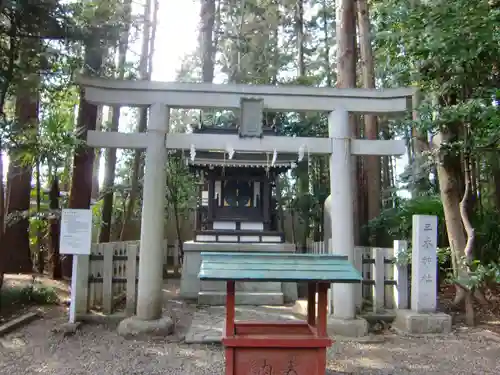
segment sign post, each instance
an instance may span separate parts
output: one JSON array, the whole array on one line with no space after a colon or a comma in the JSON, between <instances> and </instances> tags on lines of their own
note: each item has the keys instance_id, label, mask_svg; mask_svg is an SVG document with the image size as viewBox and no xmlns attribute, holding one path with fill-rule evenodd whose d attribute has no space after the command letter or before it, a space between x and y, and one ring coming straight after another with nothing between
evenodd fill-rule
<instances>
[{"instance_id":1,"label":"sign post","mask_svg":"<svg viewBox=\"0 0 500 375\"><path fill-rule=\"evenodd\" d=\"M63 209L61 217L60 253L60 254L73 255L72 265L71 294L69 320L70 323L75 323L76 317L77 303L78 285L81 280L87 282L88 275L80 275L79 270L78 263L82 256L87 256L91 255L92 213L91 209Z\"/></svg>"}]
</instances>

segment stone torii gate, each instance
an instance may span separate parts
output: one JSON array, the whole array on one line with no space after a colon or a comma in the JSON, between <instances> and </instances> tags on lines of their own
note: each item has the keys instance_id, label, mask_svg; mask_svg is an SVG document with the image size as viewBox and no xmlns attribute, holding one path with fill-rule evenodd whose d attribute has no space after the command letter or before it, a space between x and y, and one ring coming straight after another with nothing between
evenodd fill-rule
<instances>
[{"instance_id":1,"label":"stone torii gate","mask_svg":"<svg viewBox=\"0 0 500 375\"><path fill-rule=\"evenodd\" d=\"M227 150L228 144L236 152L254 151L266 153L297 152L302 147L310 154L330 154L330 184L332 200L331 245L329 252L348 256L354 262L353 219L353 200L351 171L353 155L399 155L405 152L404 140L370 140L352 139L348 116L350 112L376 114L399 113L409 110L414 90L410 88L390 89L385 90L320 88L293 86L224 85L201 83L166 83L142 81L114 80L81 77L78 82L85 88L85 99L92 103L113 106L149 106L149 119L146 133L128 133L89 131L87 141L89 146L97 148L113 148L146 149L140 246L138 291L136 315L133 319L145 323L161 320L162 278L162 242L164 238L164 210L166 179L167 149L200 150ZM275 136L242 138L235 135L169 133L169 113L171 108L197 108L242 109L242 118L251 127L262 118L262 110L285 111L320 111L329 112L329 138ZM333 293L333 320L352 321L355 317L354 284L335 285Z\"/></svg>"}]
</instances>

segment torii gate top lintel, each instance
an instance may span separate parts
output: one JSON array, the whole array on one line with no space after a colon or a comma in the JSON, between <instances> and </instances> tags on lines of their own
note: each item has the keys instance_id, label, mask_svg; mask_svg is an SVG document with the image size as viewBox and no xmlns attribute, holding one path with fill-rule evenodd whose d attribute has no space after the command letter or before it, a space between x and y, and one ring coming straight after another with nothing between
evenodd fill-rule
<instances>
[{"instance_id":1,"label":"torii gate top lintel","mask_svg":"<svg viewBox=\"0 0 500 375\"><path fill-rule=\"evenodd\" d=\"M85 98L91 102L112 105L150 106L150 122L147 129L168 131L168 108L176 107L187 108L238 108L247 120L242 122L259 122L256 113L269 108L290 111L312 110L317 111L329 111L340 109L348 112L369 113L403 112L411 107L411 96L416 91L410 88L379 90L322 88L298 86L225 85L202 83L170 83L92 78L79 77L79 82L85 89ZM230 144L239 152L296 152L302 147L312 154L332 154L332 145L330 138L302 137L265 137L235 142L234 135L204 134L184 134L174 133L167 136L166 145L168 149L189 149L193 147L199 150L225 150ZM147 148L150 141L146 133L117 133L89 131L87 139L89 145L96 147L139 148ZM361 140L351 139L350 153L354 155L402 155L405 151L404 141L385 140ZM344 120L335 116L331 122L330 137L338 137L338 131L345 132L334 124ZM258 134L258 130L249 126L246 130Z\"/></svg>"},{"instance_id":2,"label":"torii gate top lintel","mask_svg":"<svg viewBox=\"0 0 500 375\"><path fill-rule=\"evenodd\" d=\"M240 102L242 98L257 98L263 100L265 108L270 110L291 111L330 111L336 108L343 108L350 112L382 114L404 112L411 109L411 99L415 92L414 88L375 89L349 88L313 87L290 85L277 86L265 85L190 83L120 80L85 77L81 76L76 81L85 88L85 97L87 101L98 104L129 106L148 106L156 103L165 105L171 108L240 108Z\"/></svg>"}]
</instances>

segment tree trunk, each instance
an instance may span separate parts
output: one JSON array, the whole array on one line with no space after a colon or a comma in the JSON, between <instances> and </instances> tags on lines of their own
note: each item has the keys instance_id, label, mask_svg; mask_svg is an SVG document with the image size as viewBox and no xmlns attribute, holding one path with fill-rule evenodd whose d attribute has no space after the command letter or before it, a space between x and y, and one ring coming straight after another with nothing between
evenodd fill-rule
<instances>
[{"instance_id":1,"label":"tree trunk","mask_svg":"<svg viewBox=\"0 0 500 375\"><path fill-rule=\"evenodd\" d=\"M298 74L299 78L305 77L306 73L305 59L304 52L305 45L304 24L304 0L296 0L295 17L295 30L297 41L297 56Z\"/></svg>"},{"instance_id":2,"label":"tree trunk","mask_svg":"<svg viewBox=\"0 0 500 375\"><path fill-rule=\"evenodd\" d=\"M7 174L7 195L5 212L8 217L6 224L4 236L2 243L3 250L7 253L5 262L6 266L5 272L20 273L29 273L33 271L33 265L30 246L29 221L29 213L31 201L31 190L32 166L23 162L24 150L22 144L10 151L10 162ZM36 74L32 74L27 80L21 83L17 90L16 107L16 114L18 130L27 131L34 129L38 124L39 101L39 94L38 89L40 77Z\"/></svg>"},{"instance_id":3,"label":"tree trunk","mask_svg":"<svg viewBox=\"0 0 500 375\"><path fill-rule=\"evenodd\" d=\"M477 158L471 155L470 157L469 169L470 167L470 179L471 187L469 207L469 214L471 215L475 212L478 203L479 191L479 177L478 179L479 172Z\"/></svg>"},{"instance_id":4,"label":"tree trunk","mask_svg":"<svg viewBox=\"0 0 500 375\"><path fill-rule=\"evenodd\" d=\"M120 234L120 241L126 241L128 238L128 232L135 208L137 199L139 192L139 180L142 179L143 172L142 167L142 152L137 149L134 154L131 176L130 177L130 191L122 223L122 226ZM138 127L138 132L145 132L147 125L147 121L141 116Z\"/></svg>"},{"instance_id":5,"label":"tree trunk","mask_svg":"<svg viewBox=\"0 0 500 375\"><path fill-rule=\"evenodd\" d=\"M373 53L371 39L369 9L367 0L357 0L358 16L358 22L360 45L361 68L363 81L363 87L372 89L375 88L375 79ZM367 185L367 219L370 220L380 216L381 182L380 157L376 156L365 156L364 161L365 181L370 181ZM378 130L377 117L373 115L364 115L365 129L365 138L375 141L378 137ZM369 236L372 240L372 245L376 246L376 240L375 236Z\"/></svg>"},{"instance_id":6,"label":"tree trunk","mask_svg":"<svg viewBox=\"0 0 500 375\"><path fill-rule=\"evenodd\" d=\"M153 8L151 25L149 38L148 59L147 63L148 67L147 71L147 75L151 80L151 76L153 69L153 59L155 50L156 36L158 20L159 4L159 0L154 0L153 4Z\"/></svg>"},{"instance_id":7,"label":"tree trunk","mask_svg":"<svg viewBox=\"0 0 500 375\"><path fill-rule=\"evenodd\" d=\"M151 0L147 0L144 9L144 21L141 53L139 67L140 76L142 80L151 80L151 73L149 63L153 58L154 41L152 39L156 29L156 20L158 8L155 6L153 17L155 22L151 22ZM136 205L137 198L139 193L139 181L141 181L143 176L143 165L142 160L143 151L137 149L134 154L132 173L130 178L131 186L129 198L123 220L120 235L120 241L124 241L127 237L127 233ZM138 132L145 132L147 128L147 108L141 108L139 111L139 117Z\"/></svg>"},{"instance_id":8,"label":"tree trunk","mask_svg":"<svg viewBox=\"0 0 500 375\"><path fill-rule=\"evenodd\" d=\"M201 4L200 17L201 21L200 32L201 59L202 65L202 82L212 82L214 77L215 46L214 43L214 29L216 9L216 5L215 0L201 0Z\"/></svg>"},{"instance_id":9,"label":"tree trunk","mask_svg":"<svg viewBox=\"0 0 500 375\"><path fill-rule=\"evenodd\" d=\"M269 83L272 85L276 85L278 82L278 78L280 70L281 51L280 49L279 42L280 28L279 21L281 18L281 13L279 7L279 0L272 0L271 4L273 10L271 11L275 14L277 22L269 26L273 28L270 33L271 49L273 51L271 55L270 64Z\"/></svg>"},{"instance_id":10,"label":"tree trunk","mask_svg":"<svg viewBox=\"0 0 500 375\"><path fill-rule=\"evenodd\" d=\"M0 137L0 245L2 242L2 238L4 233L5 221L5 199L4 178L4 170L3 157L3 153L2 149L3 145ZM0 255L2 252L0 247L0 249ZM0 263L2 263L1 258L0 259Z\"/></svg>"},{"instance_id":11,"label":"tree trunk","mask_svg":"<svg viewBox=\"0 0 500 375\"><path fill-rule=\"evenodd\" d=\"M309 166L311 162L307 154L307 166L296 169L297 173L297 180L301 210L301 214L303 222L303 229L301 242L302 248L301 250L304 254L307 250L307 244L310 233L310 223L311 219L310 210L311 206L309 197L310 189L310 171ZM306 76L305 52L304 7L304 0L297 0L295 6L295 12L294 19L296 40L297 56L298 78L301 83ZM306 117L305 113L300 113L299 115L301 123L306 123Z\"/></svg>"},{"instance_id":12,"label":"tree trunk","mask_svg":"<svg viewBox=\"0 0 500 375\"><path fill-rule=\"evenodd\" d=\"M103 200L100 232L99 235L99 243L110 242L113 207L114 193L113 189L116 171L116 149L112 148L105 149L105 172L103 184ZM123 81L125 72L126 55L128 48L129 31L131 24L131 4L132 0L125 0L123 5L124 9L124 18L125 28L122 32L119 43L118 52L118 79ZM120 115L120 107L116 106L111 109L112 113L111 122L108 131L113 132L118 131Z\"/></svg>"},{"instance_id":13,"label":"tree trunk","mask_svg":"<svg viewBox=\"0 0 500 375\"><path fill-rule=\"evenodd\" d=\"M6 266L7 258L6 254L2 247L4 234L4 209L5 205L4 194L5 194L4 189L3 155L2 149L3 145L1 141L1 136L0 139L0 292L2 288L4 276Z\"/></svg>"},{"instance_id":14,"label":"tree trunk","mask_svg":"<svg viewBox=\"0 0 500 375\"><path fill-rule=\"evenodd\" d=\"M469 218L469 213L470 209L469 206L471 202L472 190L471 161L467 151L464 159L465 187L465 191L459 207L462 221L467 235L467 240L464 249L464 254L466 259L468 270L466 271L471 271L470 266L473 260L473 250L475 238L475 230ZM466 321L467 325L472 326L475 324L474 302L473 295L473 288L465 290L466 295L465 300Z\"/></svg>"},{"instance_id":15,"label":"tree trunk","mask_svg":"<svg viewBox=\"0 0 500 375\"><path fill-rule=\"evenodd\" d=\"M92 178L92 187L91 198L95 201L99 200L100 188L99 184L100 162L102 151L99 147L98 149L94 149L95 157L94 155ZM99 104L98 109L96 122L96 126L95 130L99 131L102 130L103 122L103 106Z\"/></svg>"},{"instance_id":16,"label":"tree trunk","mask_svg":"<svg viewBox=\"0 0 500 375\"><path fill-rule=\"evenodd\" d=\"M451 250L451 259L455 278L459 277L463 278L467 278L467 271L461 259L461 255L466 246L466 242L460 209L460 201L461 201L455 160L458 156L444 154L442 150L446 145L451 136L446 133L442 132L434 137L433 142L436 149L436 156L437 173L440 186L440 192L444 213L449 243ZM464 299L465 295L464 289L457 286L457 292L455 302L458 303Z\"/></svg>"},{"instance_id":17,"label":"tree trunk","mask_svg":"<svg viewBox=\"0 0 500 375\"><path fill-rule=\"evenodd\" d=\"M279 230L284 233L285 233L285 219L283 205L283 200L281 188L282 183L280 178L279 175L276 179L276 192L278 209L279 219L280 227L279 225Z\"/></svg>"},{"instance_id":18,"label":"tree trunk","mask_svg":"<svg viewBox=\"0 0 500 375\"><path fill-rule=\"evenodd\" d=\"M496 155L492 155L494 156L491 158L492 162L491 168L492 167L494 195L494 203L496 208L499 213L500 211L500 163L498 160L498 156Z\"/></svg>"},{"instance_id":19,"label":"tree trunk","mask_svg":"<svg viewBox=\"0 0 500 375\"><path fill-rule=\"evenodd\" d=\"M85 145L79 145L75 151L73 159L72 177L69 198L69 208L80 209L89 209L90 205L93 183L94 161L95 153L94 149ZM89 130L95 130L96 128L98 113L98 106L87 102L84 98L84 90L80 89L80 104L78 110L78 117L76 126L77 130L76 134L79 139L85 141ZM103 51L100 45L100 40L92 38L85 45L84 73L88 75L99 74L103 60ZM72 256L66 256L63 261L62 270L64 277L71 277L72 271Z\"/></svg>"},{"instance_id":20,"label":"tree trunk","mask_svg":"<svg viewBox=\"0 0 500 375\"><path fill-rule=\"evenodd\" d=\"M326 76L326 85L331 88L332 85L332 66L330 56L330 42L329 31L328 18L330 13L328 7L327 0L322 0L322 6L323 28L323 39L325 48L324 59L324 65Z\"/></svg>"},{"instance_id":21,"label":"tree trunk","mask_svg":"<svg viewBox=\"0 0 500 375\"><path fill-rule=\"evenodd\" d=\"M38 157L37 158L35 167L36 185L36 205L37 221L36 234L37 240L36 245L36 249L37 257L36 255L38 273L43 274L45 269L45 258L42 244L42 240L41 223L38 221L41 220L41 199L42 201L41 192L41 173L40 166L41 168L41 163Z\"/></svg>"},{"instance_id":22,"label":"tree trunk","mask_svg":"<svg viewBox=\"0 0 500 375\"><path fill-rule=\"evenodd\" d=\"M69 192L71 183L71 174L72 162L72 158L70 154L69 155L68 153L67 158L64 162L64 165L62 173L60 176L59 186L60 190L61 191L65 192Z\"/></svg>"},{"instance_id":23,"label":"tree trunk","mask_svg":"<svg viewBox=\"0 0 500 375\"><path fill-rule=\"evenodd\" d=\"M245 18L247 10L247 0L243 0L238 4L235 2L229 2L229 7L228 12L231 14L239 13L239 20L232 25L234 29L234 35L231 36L234 40L234 42L231 47L230 54L230 71L228 79L229 83L241 83L245 77L242 65L242 54L244 54L242 43L242 40L244 40L243 29L245 25ZM235 8L239 9L235 12ZM230 37L228 34L227 37Z\"/></svg>"},{"instance_id":24,"label":"tree trunk","mask_svg":"<svg viewBox=\"0 0 500 375\"><path fill-rule=\"evenodd\" d=\"M292 242L295 246L295 252L297 252L297 246L296 229L295 216L295 212L294 208L290 205L289 210L291 218L291 222Z\"/></svg>"},{"instance_id":25,"label":"tree trunk","mask_svg":"<svg viewBox=\"0 0 500 375\"><path fill-rule=\"evenodd\" d=\"M57 175L54 175L49 194L49 207L51 211L49 219L49 272L51 278L57 280L62 278L62 272L59 246L60 236L60 220L56 213L59 211L59 205L60 193Z\"/></svg>"},{"instance_id":26,"label":"tree trunk","mask_svg":"<svg viewBox=\"0 0 500 375\"><path fill-rule=\"evenodd\" d=\"M337 88L352 88L356 87L356 29L355 2L351 0L337 0L336 17L337 56ZM358 176L357 158L352 155L353 161L352 180L351 182L354 190L353 199L353 204L354 238L355 244L358 245L360 241L359 220L359 208L357 200L358 196L358 186L357 182ZM351 127L353 136L356 135L356 117L350 114Z\"/></svg>"},{"instance_id":27,"label":"tree trunk","mask_svg":"<svg viewBox=\"0 0 500 375\"><path fill-rule=\"evenodd\" d=\"M172 206L175 219L175 223L176 235L179 247L179 255L180 259L183 259L183 243L181 226L181 222L179 218L179 210L176 202L172 202Z\"/></svg>"},{"instance_id":28,"label":"tree trunk","mask_svg":"<svg viewBox=\"0 0 500 375\"><path fill-rule=\"evenodd\" d=\"M412 143L413 159L409 159L410 166L411 164L414 178L418 183L414 184L414 187L411 192L412 197L416 197L427 192L430 186L429 173L422 166L426 161L425 151L428 150L428 136L426 132L423 132L414 126L411 130L412 134ZM416 91L412 99L412 105L413 109L412 114L413 121L418 121L419 119L418 107L420 106L421 99L421 95L420 91Z\"/></svg>"}]
</instances>

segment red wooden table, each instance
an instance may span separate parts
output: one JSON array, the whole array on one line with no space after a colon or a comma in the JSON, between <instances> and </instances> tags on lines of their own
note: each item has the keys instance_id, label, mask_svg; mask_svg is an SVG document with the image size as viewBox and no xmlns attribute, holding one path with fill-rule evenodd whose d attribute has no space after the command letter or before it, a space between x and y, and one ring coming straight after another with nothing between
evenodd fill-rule
<instances>
[{"instance_id":1,"label":"red wooden table","mask_svg":"<svg viewBox=\"0 0 500 375\"><path fill-rule=\"evenodd\" d=\"M324 375L326 370L326 350L333 342L327 335L327 292L331 282L360 282L361 276L344 257L328 255L282 254L270 253L202 253L202 265L200 271L200 279L211 280L225 279L227 283L226 310L226 324L222 342L225 348L226 364L226 375ZM278 321L274 322L252 321L235 321L235 281L308 281L308 312L306 321ZM316 314L316 292L318 297Z\"/></svg>"}]
</instances>

